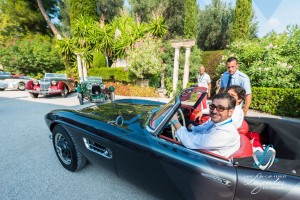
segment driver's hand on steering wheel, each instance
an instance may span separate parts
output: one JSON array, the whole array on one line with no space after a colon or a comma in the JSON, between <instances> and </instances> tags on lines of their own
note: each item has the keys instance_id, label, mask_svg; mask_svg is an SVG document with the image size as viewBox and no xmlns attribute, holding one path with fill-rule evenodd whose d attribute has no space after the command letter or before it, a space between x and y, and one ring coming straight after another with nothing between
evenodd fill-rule
<instances>
[{"instance_id":1,"label":"driver's hand on steering wheel","mask_svg":"<svg viewBox=\"0 0 300 200\"><path fill-rule=\"evenodd\" d=\"M171 122L175 120L178 120L179 121L178 115L176 114L175 113L171 119Z\"/></svg>"},{"instance_id":2,"label":"driver's hand on steering wheel","mask_svg":"<svg viewBox=\"0 0 300 200\"><path fill-rule=\"evenodd\" d=\"M177 130L182 126L180 122L179 123L179 119L177 113L172 116L174 117L172 117L170 122L175 128Z\"/></svg>"}]
</instances>

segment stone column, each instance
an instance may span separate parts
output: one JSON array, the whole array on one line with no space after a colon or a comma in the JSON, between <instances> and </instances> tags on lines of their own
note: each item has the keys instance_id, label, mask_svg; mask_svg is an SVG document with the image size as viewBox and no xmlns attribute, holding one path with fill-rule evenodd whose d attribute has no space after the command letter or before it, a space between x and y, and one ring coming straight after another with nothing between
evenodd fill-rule
<instances>
[{"instance_id":1,"label":"stone column","mask_svg":"<svg viewBox=\"0 0 300 200\"><path fill-rule=\"evenodd\" d=\"M82 59L82 63L83 75L83 80L86 81L87 79L87 71L86 64L84 59Z\"/></svg>"},{"instance_id":2,"label":"stone column","mask_svg":"<svg viewBox=\"0 0 300 200\"><path fill-rule=\"evenodd\" d=\"M173 90L171 95L171 99L175 93L175 92L177 88L178 78L179 62L180 47L176 47L175 50L174 64L173 75L173 88L172 88Z\"/></svg>"},{"instance_id":3,"label":"stone column","mask_svg":"<svg viewBox=\"0 0 300 200\"><path fill-rule=\"evenodd\" d=\"M77 57L78 71L79 75L79 79L80 83L83 82L83 77L82 64L81 59L82 53L75 53Z\"/></svg>"},{"instance_id":4,"label":"stone column","mask_svg":"<svg viewBox=\"0 0 300 200\"><path fill-rule=\"evenodd\" d=\"M189 61L191 49L192 48L188 47L186 48L185 61L184 69L183 82L183 88L184 90L187 86L187 84L189 80Z\"/></svg>"},{"instance_id":5,"label":"stone column","mask_svg":"<svg viewBox=\"0 0 300 200\"><path fill-rule=\"evenodd\" d=\"M183 88L186 88L188 82L189 76L189 60L191 49L191 47L195 45L195 41L194 40L184 39L182 40L174 40L171 42L171 46L176 49L175 50L174 66L173 79L173 90L170 96L173 97L177 88L178 78L179 60L179 49L182 47L188 48L186 50L184 74L183 84Z\"/></svg>"}]
</instances>

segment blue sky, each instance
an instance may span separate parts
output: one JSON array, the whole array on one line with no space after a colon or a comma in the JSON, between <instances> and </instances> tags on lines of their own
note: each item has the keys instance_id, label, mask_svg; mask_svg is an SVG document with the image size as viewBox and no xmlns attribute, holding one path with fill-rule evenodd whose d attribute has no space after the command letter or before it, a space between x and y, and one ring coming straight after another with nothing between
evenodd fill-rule
<instances>
[{"instance_id":1,"label":"blue sky","mask_svg":"<svg viewBox=\"0 0 300 200\"><path fill-rule=\"evenodd\" d=\"M282 33L285 29L287 25L296 24L300 25L300 0L253 0L253 6L255 13L256 18L259 23L258 36L261 37L273 30L278 33ZM212 0L196 0L200 5L201 9L210 4ZM235 5L236 0L222 0L223 2L230 3L233 5Z\"/></svg>"}]
</instances>

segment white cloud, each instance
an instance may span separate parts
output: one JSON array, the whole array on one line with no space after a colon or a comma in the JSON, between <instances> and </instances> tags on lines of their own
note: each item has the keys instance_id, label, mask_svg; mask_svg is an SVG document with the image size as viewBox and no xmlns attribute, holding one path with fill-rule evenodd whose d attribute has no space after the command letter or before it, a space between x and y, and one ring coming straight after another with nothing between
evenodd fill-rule
<instances>
[{"instance_id":1,"label":"white cloud","mask_svg":"<svg viewBox=\"0 0 300 200\"><path fill-rule=\"evenodd\" d=\"M281 23L279 19L277 18L270 18L272 19L268 20L267 25L268 27L273 28L278 27Z\"/></svg>"}]
</instances>

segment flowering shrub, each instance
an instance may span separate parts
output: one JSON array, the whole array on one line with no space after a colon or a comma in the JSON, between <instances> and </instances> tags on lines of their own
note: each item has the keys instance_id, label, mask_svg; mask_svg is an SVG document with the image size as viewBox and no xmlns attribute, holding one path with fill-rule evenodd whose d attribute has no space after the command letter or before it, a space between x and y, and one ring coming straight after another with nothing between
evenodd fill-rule
<instances>
[{"instance_id":1,"label":"flowering shrub","mask_svg":"<svg viewBox=\"0 0 300 200\"><path fill-rule=\"evenodd\" d=\"M143 38L137 40L137 42L131 46L131 47L126 50L126 54L128 55L127 60L129 61L130 65L128 69L131 72L138 78L145 79L143 78L148 78L149 76L159 74L164 68L164 67L162 59L163 51L162 44L161 40L156 38L157 37L153 37L151 33L147 33Z\"/></svg>"},{"instance_id":2,"label":"flowering shrub","mask_svg":"<svg viewBox=\"0 0 300 200\"><path fill-rule=\"evenodd\" d=\"M108 86L114 86L116 95L128 96L132 96L149 97L157 97L159 96L155 89L156 88L148 87L143 87L135 85L131 85L131 84L126 85L121 83L115 82L105 82L105 85Z\"/></svg>"},{"instance_id":3,"label":"flowering shrub","mask_svg":"<svg viewBox=\"0 0 300 200\"><path fill-rule=\"evenodd\" d=\"M300 29L296 26L289 26L284 33L280 34L273 32L259 40L245 41L238 41L234 42L229 46L229 50L223 55L222 60L217 70L218 75L226 70L225 65L226 60L231 56L237 57L239 61L239 68L249 76L252 86L263 87L288 88L299 88L300 84Z\"/></svg>"}]
</instances>

